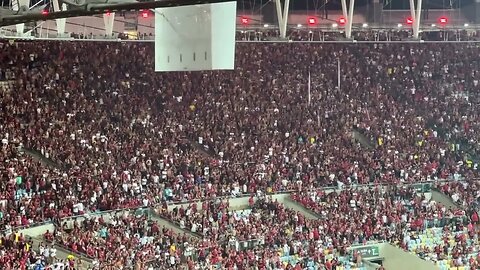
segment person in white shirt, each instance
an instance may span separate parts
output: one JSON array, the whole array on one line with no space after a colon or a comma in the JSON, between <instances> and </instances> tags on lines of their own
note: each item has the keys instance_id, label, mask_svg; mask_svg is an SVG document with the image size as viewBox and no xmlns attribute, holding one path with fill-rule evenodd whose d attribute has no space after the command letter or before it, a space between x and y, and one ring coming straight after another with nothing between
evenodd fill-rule
<instances>
[{"instance_id":1,"label":"person in white shirt","mask_svg":"<svg viewBox=\"0 0 480 270\"><path fill-rule=\"evenodd\" d=\"M52 258L52 262L56 257L56 252L57 252L56 248L52 245L50 249L50 257Z\"/></svg>"},{"instance_id":2,"label":"person in white shirt","mask_svg":"<svg viewBox=\"0 0 480 270\"><path fill-rule=\"evenodd\" d=\"M50 257L50 252L49 248L44 248L42 255L46 258Z\"/></svg>"},{"instance_id":3,"label":"person in white shirt","mask_svg":"<svg viewBox=\"0 0 480 270\"><path fill-rule=\"evenodd\" d=\"M457 203L460 197L457 193L455 193L451 196L452 198L452 200L456 203Z\"/></svg>"},{"instance_id":4,"label":"person in white shirt","mask_svg":"<svg viewBox=\"0 0 480 270\"><path fill-rule=\"evenodd\" d=\"M50 253L50 249L47 247L46 247L43 252L42 254L44 258L47 262L49 265L51 262Z\"/></svg>"},{"instance_id":5,"label":"person in white shirt","mask_svg":"<svg viewBox=\"0 0 480 270\"><path fill-rule=\"evenodd\" d=\"M41 245L40 243L39 250L40 253L39 254L43 255L45 248L42 243Z\"/></svg>"}]
</instances>

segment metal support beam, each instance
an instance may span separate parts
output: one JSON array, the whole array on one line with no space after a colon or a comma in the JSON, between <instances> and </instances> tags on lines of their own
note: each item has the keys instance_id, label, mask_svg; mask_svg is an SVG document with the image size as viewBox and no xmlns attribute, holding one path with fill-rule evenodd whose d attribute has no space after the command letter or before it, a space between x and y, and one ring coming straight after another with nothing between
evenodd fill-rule
<instances>
[{"instance_id":1,"label":"metal support beam","mask_svg":"<svg viewBox=\"0 0 480 270\"><path fill-rule=\"evenodd\" d=\"M278 24L280 32L280 37L282 38L286 38L286 34L288 22L289 8L290 0L285 0L284 6L282 8L281 0L275 0L276 9L278 20Z\"/></svg>"},{"instance_id":2,"label":"metal support beam","mask_svg":"<svg viewBox=\"0 0 480 270\"><path fill-rule=\"evenodd\" d=\"M355 0L350 0L349 15L347 19L347 23L346 36L349 40L351 37L352 32L353 18L354 6Z\"/></svg>"},{"instance_id":3,"label":"metal support beam","mask_svg":"<svg viewBox=\"0 0 480 270\"><path fill-rule=\"evenodd\" d=\"M347 7L346 0L341 0L343 17L345 18L347 22L346 21L345 32L346 38L350 39L352 30L353 20L354 6L355 0L350 0L349 6L347 10Z\"/></svg>"},{"instance_id":4,"label":"metal support beam","mask_svg":"<svg viewBox=\"0 0 480 270\"><path fill-rule=\"evenodd\" d=\"M342 10L343 16L346 20L348 17L348 12L347 7L346 0L341 0Z\"/></svg>"},{"instance_id":5,"label":"metal support beam","mask_svg":"<svg viewBox=\"0 0 480 270\"><path fill-rule=\"evenodd\" d=\"M7 13L1 11L0 18L0 27L22 23L36 21L44 21L62 18L86 16L91 16L105 13L114 10L118 12L127 11L152 9L166 7L174 7L194 5L199 4L198 0L156 0L154 1L140 1L117 3L104 3L98 4L92 3L85 5L78 9L74 9L58 12L52 12L47 14L43 14L38 10L32 10L22 13L12 11ZM233 0L202 0L202 4L208 4L229 2ZM84 0L75 0L75 2L81 2ZM44 3L43 7L48 6Z\"/></svg>"},{"instance_id":6,"label":"metal support beam","mask_svg":"<svg viewBox=\"0 0 480 270\"><path fill-rule=\"evenodd\" d=\"M29 10L29 0L12 0L12 10L19 12ZM25 28L25 24L23 23L18 23L20 24L16 24L16 31L18 36L24 36Z\"/></svg>"},{"instance_id":7,"label":"metal support beam","mask_svg":"<svg viewBox=\"0 0 480 270\"><path fill-rule=\"evenodd\" d=\"M413 29L413 37L416 39L420 38L419 37L420 24L421 18L422 4L422 0L417 0L417 5L415 6L414 0L410 0L410 9L412 17L413 23L412 27Z\"/></svg>"},{"instance_id":8,"label":"metal support beam","mask_svg":"<svg viewBox=\"0 0 480 270\"><path fill-rule=\"evenodd\" d=\"M56 24L57 36L61 37L65 35L66 18L59 18L61 19L56 19ZM64 2L61 7L60 9L60 7L59 0L53 0L53 6L54 12L65 11L67 10L67 6Z\"/></svg>"},{"instance_id":9,"label":"metal support beam","mask_svg":"<svg viewBox=\"0 0 480 270\"><path fill-rule=\"evenodd\" d=\"M415 7L414 0L409 0L410 6L411 19L414 21L416 21L415 18Z\"/></svg>"},{"instance_id":10,"label":"metal support beam","mask_svg":"<svg viewBox=\"0 0 480 270\"><path fill-rule=\"evenodd\" d=\"M281 2L280 0L275 0L275 5L277 16L278 22L278 26L280 31L280 35L281 37L285 36L283 32L283 18Z\"/></svg>"},{"instance_id":11,"label":"metal support beam","mask_svg":"<svg viewBox=\"0 0 480 270\"><path fill-rule=\"evenodd\" d=\"M288 20L290 1L291 0L285 0L284 7L283 13L284 11L283 18L283 26L282 24L283 30L283 34L282 38L285 38L286 36Z\"/></svg>"},{"instance_id":12,"label":"metal support beam","mask_svg":"<svg viewBox=\"0 0 480 270\"><path fill-rule=\"evenodd\" d=\"M108 38L112 38L114 21L115 17L115 13L104 13L103 16L105 28L105 36Z\"/></svg>"}]
</instances>

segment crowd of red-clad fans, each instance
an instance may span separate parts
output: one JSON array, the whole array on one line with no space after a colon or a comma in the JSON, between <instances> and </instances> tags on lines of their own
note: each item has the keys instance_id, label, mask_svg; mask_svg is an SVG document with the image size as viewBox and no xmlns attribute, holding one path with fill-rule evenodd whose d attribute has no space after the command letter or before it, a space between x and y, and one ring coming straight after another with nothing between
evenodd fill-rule
<instances>
[{"instance_id":1,"label":"crowd of red-clad fans","mask_svg":"<svg viewBox=\"0 0 480 270\"><path fill-rule=\"evenodd\" d=\"M21 234L16 232L8 234L2 233L0 236L0 264L2 267L2 269L25 269L25 267L30 264L31 260L37 261L37 259L31 247L32 243Z\"/></svg>"},{"instance_id":2,"label":"crowd of red-clad fans","mask_svg":"<svg viewBox=\"0 0 480 270\"><path fill-rule=\"evenodd\" d=\"M323 221L309 219L300 212L287 208L281 203L270 198L257 198L251 197L249 201L250 208L241 210L229 210L228 201L218 200L210 201L199 204L194 203L186 207L175 207L171 212L164 209L158 209L159 213L188 231L199 234L204 247L219 245L224 249L230 250L234 252L224 254L208 253L206 260L213 264L220 263L223 269L258 267L262 269L282 269L283 263L302 266L302 269L323 269L320 267L334 263L339 266L343 264L354 265L361 262L361 256L357 254L348 254L347 249L353 242L343 242L336 238L331 239L323 229L327 227ZM257 247L252 254L258 258L253 260L247 257L246 261L242 260L247 249L253 249ZM334 255L348 258L339 262Z\"/></svg>"},{"instance_id":3,"label":"crowd of red-clad fans","mask_svg":"<svg viewBox=\"0 0 480 270\"><path fill-rule=\"evenodd\" d=\"M31 237L25 235L17 230L13 231L8 231L0 233L0 269L5 270L75 270L83 264L79 261L78 262L73 258L57 258L57 248L53 245L46 245L42 242L41 242L34 246L34 243Z\"/></svg>"},{"instance_id":4,"label":"crowd of red-clad fans","mask_svg":"<svg viewBox=\"0 0 480 270\"><path fill-rule=\"evenodd\" d=\"M236 71L155 73L153 69L153 44L129 43L49 42L2 42L0 46L0 120L0 228L4 229L96 211L163 204L167 201L180 201L255 193L259 194L291 190L309 190L320 187L372 183L412 183L427 180L477 177L478 120L480 61L476 43L422 44L239 43L236 47ZM119 233L113 226L91 220L66 230L58 230L62 243L98 257L108 245L117 248L118 241L104 238L85 240L95 230L105 227L113 236ZM214 212L208 211L206 220L196 212L186 220L171 213L167 214L182 226L199 234L208 242L223 242L236 233L241 238L252 237L234 226L220 233L214 229L223 225L222 220L212 221ZM148 247L147 251L124 257L132 260L157 254ZM292 222L288 211L277 205L284 222ZM221 202L214 210L221 210L225 219L233 217ZM391 236L379 225L379 236L387 238ZM478 195L466 195L465 201L478 200ZM257 205L252 212L269 211ZM387 216L400 217L382 208ZM348 239L345 244L366 239ZM138 238L131 238L131 245L137 244ZM69 237L68 230L77 232ZM240 229L248 226L239 222ZM338 80L338 62L341 70Z\"/></svg>"},{"instance_id":5,"label":"crowd of red-clad fans","mask_svg":"<svg viewBox=\"0 0 480 270\"><path fill-rule=\"evenodd\" d=\"M471 209L467 210L449 208L422 195L417 195L417 191L413 188L393 189L359 189L328 193L324 191L319 191L295 194L292 198L308 209L316 213L327 221L328 235L340 235L347 233L353 234L345 239L357 236L364 241L372 237L388 241L397 245L405 250L410 251L425 259L432 261L441 267L447 264L452 267L470 267L462 269L476 269L480 263L479 248L479 242L480 232L474 228L478 225L478 210ZM468 216L466 212L470 212Z\"/></svg>"},{"instance_id":6,"label":"crowd of red-clad fans","mask_svg":"<svg viewBox=\"0 0 480 270\"><path fill-rule=\"evenodd\" d=\"M119 269L123 267L135 267L135 269L146 269L143 263L155 260L156 264L161 264L167 268L180 264L181 256L194 247L195 239L184 235L177 235L171 230L161 226L155 221L150 220L146 215L125 215L98 216L61 224L54 232L47 232L44 236L47 241L54 242L67 247L76 253L84 254L89 258L96 259L94 265L102 269Z\"/></svg>"},{"instance_id":7,"label":"crowd of red-clad fans","mask_svg":"<svg viewBox=\"0 0 480 270\"><path fill-rule=\"evenodd\" d=\"M443 193L450 196L453 202L465 209L474 210L479 208L480 198L480 181L463 181L461 182L455 182L443 183L439 185L439 190ZM478 215L473 215L476 213L472 213L472 219L477 222L479 222L479 218Z\"/></svg>"}]
</instances>

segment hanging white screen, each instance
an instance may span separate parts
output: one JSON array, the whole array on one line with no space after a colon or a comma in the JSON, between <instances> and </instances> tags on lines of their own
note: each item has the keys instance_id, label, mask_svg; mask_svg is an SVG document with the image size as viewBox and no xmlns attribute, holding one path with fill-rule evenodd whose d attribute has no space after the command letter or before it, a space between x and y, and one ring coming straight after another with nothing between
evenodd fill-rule
<instances>
[{"instance_id":1,"label":"hanging white screen","mask_svg":"<svg viewBox=\"0 0 480 270\"><path fill-rule=\"evenodd\" d=\"M236 1L230 2L179 7L163 8L157 8L155 11L155 70L160 72L165 71L185 71L229 69L234 69L235 37L236 9Z\"/></svg>"}]
</instances>

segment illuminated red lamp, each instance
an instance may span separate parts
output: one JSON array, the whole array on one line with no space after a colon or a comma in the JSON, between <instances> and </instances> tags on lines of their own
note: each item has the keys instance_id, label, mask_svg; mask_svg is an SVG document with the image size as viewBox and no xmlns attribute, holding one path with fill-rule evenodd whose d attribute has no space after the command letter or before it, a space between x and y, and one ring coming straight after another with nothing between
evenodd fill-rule
<instances>
[{"instance_id":1,"label":"illuminated red lamp","mask_svg":"<svg viewBox=\"0 0 480 270\"><path fill-rule=\"evenodd\" d=\"M46 9L42 10L41 14L44 15L48 15L48 10L44 10Z\"/></svg>"},{"instance_id":2,"label":"illuminated red lamp","mask_svg":"<svg viewBox=\"0 0 480 270\"><path fill-rule=\"evenodd\" d=\"M410 17L409 16L406 20L406 24L411 25L413 24L413 19Z\"/></svg>"},{"instance_id":3,"label":"illuminated red lamp","mask_svg":"<svg viewBox=\"0 0 480 270\"><path fill-rule=\"evenodd\" d=\"M439 23L444 25L448 23L448 18L446 17L441 17L438 19Z\"/></svg>"},{"instance_id":4,"label":"illuminated red lamp","mask_svg":"<svg viewBox=\"0 0 480 270\"><path fill-rule=\"evenodd\" d=\"M241 23L244 25L248 25L249 23L249 18L245 17L242 17L241 19Z\"/></svg>"},{"instance_id":5,"label":"illuminated red lamp","mask_svg":"<svg viewBox=\"0 0 480 270\"><path fill-rule=\"evenodd\" d=\"M111 13L108 9L105 14L108 16L112 15L111 14Z\"/></svg>"},{"instance_id":6,"label":"illuminated red lamp","mask_svg":"<svg viewBox=\"0 0 480 270\"><path fill-rule=\"evenodd\" d=\"M309 17L308 19L308 23L309 25L313 25L317 24L317 21L315 17Z\"/></svg>"},{"instance_id":7,"label":"illuminated red lamp","mask_svg":"<svg viewBox=\"0 0 480 270\"><path fill-rule=\"evenodd\" d=\"M142 13L142 17L144 18L148 18L149 16L149 12L147 10L143 10Z\"/></svg>"},{"instance_id":8,"label":"illuminated red lamp","mask_svg":"<svg viewBox=\"0 0 480 270\"><path fill-rule=\"evenodd\" d=\"M346 18L342 17L341 16L338 20L338 23L341 25L345 25L347 21Z\"/></svg>"}]
</instances>

